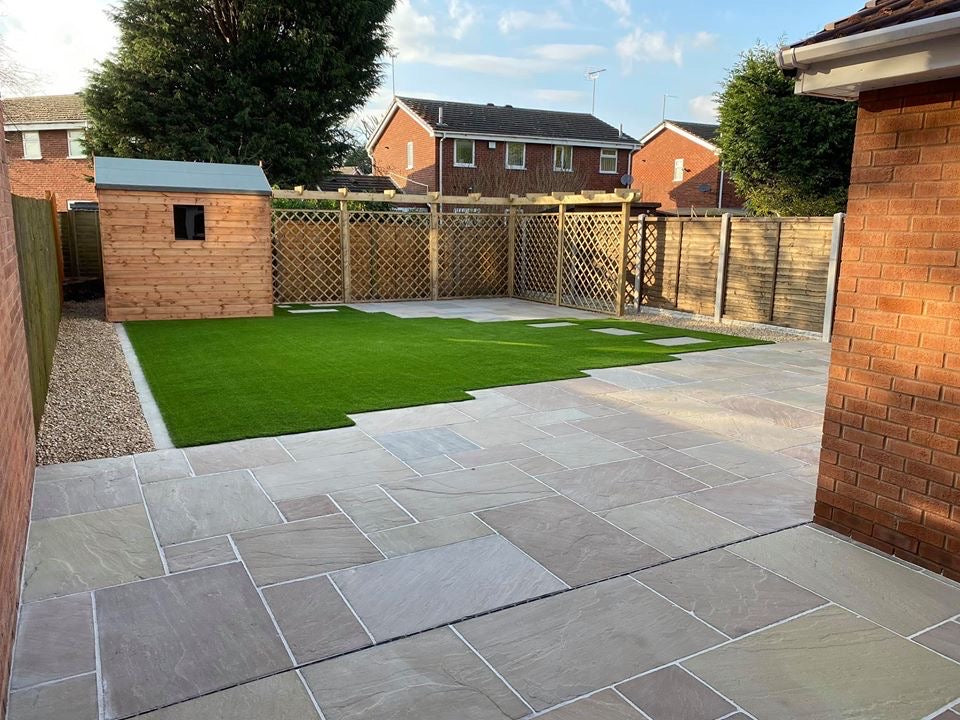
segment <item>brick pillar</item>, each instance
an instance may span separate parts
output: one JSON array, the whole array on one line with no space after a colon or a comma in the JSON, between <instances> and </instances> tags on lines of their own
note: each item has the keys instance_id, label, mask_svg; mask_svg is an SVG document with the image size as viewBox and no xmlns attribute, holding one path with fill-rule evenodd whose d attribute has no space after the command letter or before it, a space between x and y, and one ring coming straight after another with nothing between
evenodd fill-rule
<instances>
[{"instance_id":1,"label":"brick pillar","mask_svg":"<svg viewBox=\"0 0 960 720\"><path fill-rule=\"evenodd\" d=\"M955 579L960 578L960 264L960 78L861 94L847 218L839 279L835 329L815 516L817 522Z\"/></svg>"},{"instance_id":2,"label":"brick pillar","mask_svg":"<svg viewBox=\"0 0 960 720\"><path fill-rule=\"evenodd\" d=\"M15 244L6 152L0 112L0 720L4 717L10 661L19 595L22 561L29 515L34 469L34 433L18 267Z\"/></svg>"}]
</instances>

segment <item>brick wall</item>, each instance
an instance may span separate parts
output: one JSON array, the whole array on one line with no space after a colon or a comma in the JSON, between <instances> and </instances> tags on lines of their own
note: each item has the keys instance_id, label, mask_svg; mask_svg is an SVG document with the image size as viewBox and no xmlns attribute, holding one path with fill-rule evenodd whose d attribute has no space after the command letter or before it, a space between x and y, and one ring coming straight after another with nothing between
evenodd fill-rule
<instances>
[{"instance_id":1,"label":"brick wall","mask_svg":"<svg viewBox=\"0 0 960 720\"><path fill-rule=\"evenodd\" d=\"M720 168L717 155L711 150L667 128L634 153L632 163L633 187L642 190L644 201L659 202L662 210L688 210L692 207L699 208L714 208L718 206L719 197ZM725 175L722 202L724 208L742 208L742 200L737 196L730 177ZM684 180L674 183L674 163L676 159L684 159ZM710 189L706 192L700 189L700 185L709 185Z\"/></svg>"},{"instance_id":2,"label":"brick wall","mask_svg":"<svg viewBox=\"0 0 960 720\"><path fill-rule=\"evenodd\" d=\"M498 141L495 148L489 148L488 141L475 140L475 168L455 167L453 160L453 139L443 141L443 182L445 195L456 195L479 192L489 195L504 195L512 193L595 190L611 191L622 186L618 179L628 171L629 153L624 150L618 152L617 173L609 174L599 172L600 148L575 147L573 151L573 172L554 172L553 167L553 145L526 143L526 170L510 170L505 167L506 143ZM439 189L438 160L440 156L440 141L429 133L405 111L400 110L392 118L373 151L374 174L390 175L398 185L408 192L420 194ZM406 145L408 141L414 141L414 169L407 169ZM415 181L407 184L405 178Z\"/></svg>"},{"instance_id":3,"label":"brick wall","mask_svg":"<svg viewBox=\"0 0 960 720\"><path fill-rule=\"evenodd\" d=\"M960 581L960 262L960 78L861 94L838 295L816 514L817 522Z\"/></svg>"},{"instance_id":4,"label":"brick wall","mask_svg":"<svg viewBox=\"0 0 960 720\"><path fill-rule=\"evenodd\" d=\"M58 200L58 210L66 210L68 200L96 201L94 184L87 179L93 176L93 167L88 159L68 159L69 150L66 130L39 131L42 160L24 160L21 132L7 133L7 147L10 161L9 170L10 185L13 193L20 196L42 198L48 190L55 192Z\"/></svg>"},{"instance_id":5,"label":"brick wall","mask_svg":"<svg viewBox=\"0 0 960 720\"><path fill-rule=\"evenodd\" d=\"M7 144L3 142L2 119L0 117L0 389L0 516L0 720L3 716L21 573L21 564L26 535L34 467L34 436L18 270L14 238L6 153Z\"/></svg>"}]
</instances>

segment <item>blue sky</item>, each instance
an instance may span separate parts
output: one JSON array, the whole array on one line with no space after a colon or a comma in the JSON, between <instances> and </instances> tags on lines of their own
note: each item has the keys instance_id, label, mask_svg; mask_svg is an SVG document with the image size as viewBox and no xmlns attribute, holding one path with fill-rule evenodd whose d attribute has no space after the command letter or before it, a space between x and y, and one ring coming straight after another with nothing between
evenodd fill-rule
<instances>
[{"instance_id":1,"label":"blue sky","mask_svg":"<svg viewBox=\"0 0 960 720\"><path fill-rule=\"evenodd\" d=\"M583 76L587 69L605 68L598 85L596 115L638 137L660 120L663 95L668 93L668 118L708 121L712 115L711 96L741 51L759 40L773 45L778 39L797 40L862 7L862 0L809 0L805 2L673 0L664 3L650 0L400 0L391 18L396 59L397 94L589 112L591 83ZM36 77L26 90L32 94L70 92L81 89L86 71L113 49L117 34L104 13L111 0L8 0L0 6L0 33L9 52ZM391 95L389 57L384 86L362 111L363 115L383 112ZM10 96L12 88L0 87L0 92Z\"/></svg>"}]
</instances>

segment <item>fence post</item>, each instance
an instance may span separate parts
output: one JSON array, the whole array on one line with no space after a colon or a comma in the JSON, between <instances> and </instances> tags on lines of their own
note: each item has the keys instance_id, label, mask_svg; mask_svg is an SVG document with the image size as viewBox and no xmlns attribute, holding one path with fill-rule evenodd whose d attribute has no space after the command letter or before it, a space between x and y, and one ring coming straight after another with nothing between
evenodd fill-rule
<instances>
[{"instance_id":1,"label":"fence post","mask_svg":"<svg viewBox=\"0 0 960 720\"><path fill-rule=\"evenodd\" d=\"M350 236L348 200L339 200L339 217L341 244L342 273L343 295L345 303L352 302L352 281L351 266L350 243Z\"/></svg>"},{"instance_id":2,"label":"fence post","mask_svg":"<svg viewBox=\"0 0 960 720\"><path fill-rule=\"evenodd\" d=\"M771 286L771 293L768 317L768 321L773 324L776 308L776 296L778 280L780 247L781 246L782 224L782 218L777 218L776 242L774 252L772 281Z\"/></svg>"},{"instance_id":3,"label":"fence post","mask_svg":"<svg viewBox=\"0 0 960 720\"><path fill-rule=\"evenodd\" d=\"M562 298L562 280L563 258L563 251L566 209L565 211L565 205L561 202L559 206L558 225L558 238L557 247L556 270L555 305L560 307Z\"/></svg>"},{"instance_id":4,"label":"fence post","mask_svg":"<svg viewBox=\"0 0 960 720\"><path fill-rule=\"evenodd\" d=\"M513 299L515 292L515 259L516 245L517 223L517 208L513 206L508 207L507 224L507 296Z\"/></svg>"},{"instance_id":5,"label":"fence post","mask_svg":"<svg viewBox=\"0 0 960 720\"><path fill-rule=\"evenodd\" d=\"M436 203L430 203L429 248L429 264L431 296L432 300L436 301L439 297L439 225L440 221L439 208Z\"/></svg>"},{"instance_id":6,"label":"fence post","mask_svg":"<svg viewBox=\"0 0 960 720\"><path fill-rule=\"evenodd\" d=\"M644 213L638 217L637 257L637 265L634 283L635 296L636 300L636 314L639 315L642 304L643 280L645 269L645 261L646 223L647 215Z\"/></svg>"},{"instance_id":7,"label":"fence post","mask_svg":"<svg viewBox=\"0 0 960 720\"><path fill-rule=\"evenodd\" d=\"M627 248L628 244L631 206L631 202L625 201L622 206L621 215L621 234L618 283L618 288L615 303L615 308L617 317L622 317L624 313L624 306L626 291L626 282Z\"/></svg>"},{"instance_id":8,"label":"fence post","mask_svg":"<svg viewBox=\"0 0 960 720\"><path fill-rule=\"evenodd\" d=\"M724 213L721 218L719 245L719 254L717 272L714 318L715 322L720 322L723 314L726 290L728 261L731 226L731 217L730 213Z\"/></svg>"},{"instance_id":9,"label":"fence post","mask_svg":"<svg viewBox=\"0 0 960 720\"><path fill-rule=\"evenodd\" d=\"M843 239L845 214L841 212L834 215L832 228L831 245L829 260L822 337L823 342L830 342L832 333L834 318L839 265Z\"/></svg>"},{"instance_id":10,"label":"fence post","mask_svg":"<svg viewBox=\"0 0 960 720\"><path fill-rule=\"evenodd\" d=\"M64 277L65 273L59 219L57 211L57 198L55 193L47 190L46 199L49 204L51 220L53 228L53 236L57 262L58 279L59 295L61 307L63 303L63 293Z\"/></svg>"}]
</instances>

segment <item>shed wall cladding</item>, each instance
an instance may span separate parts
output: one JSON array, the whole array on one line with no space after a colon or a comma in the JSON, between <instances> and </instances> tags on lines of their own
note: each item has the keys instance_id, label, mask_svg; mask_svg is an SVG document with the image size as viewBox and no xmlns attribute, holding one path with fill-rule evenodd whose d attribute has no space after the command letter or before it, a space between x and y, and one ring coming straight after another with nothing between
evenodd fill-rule
<instances>
[{"instance_id":1,"label":"shed wall cladding","mask_svg":"<svg viewBox=\"0 0 960 720\"><path fill-rule=\"evenodd\" d=\"M270 196L215 193L172 192L107 189L99 189L102 250L107 317L111 321L252 316L272 315L271 258L270 240L271 202ZM176 240L174 234L174 205L202 205L204 209L205 240Z\"/></svg>"}]
</instances>

